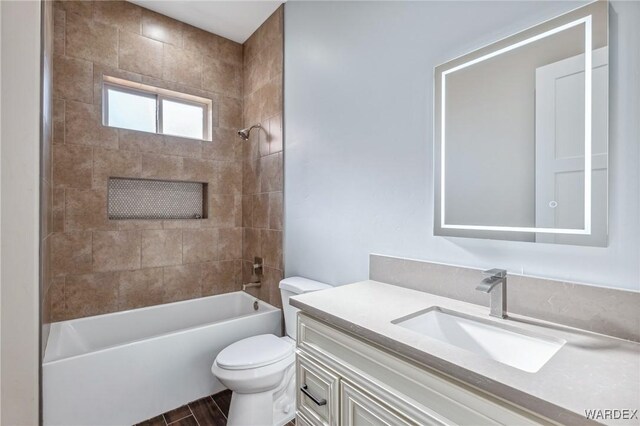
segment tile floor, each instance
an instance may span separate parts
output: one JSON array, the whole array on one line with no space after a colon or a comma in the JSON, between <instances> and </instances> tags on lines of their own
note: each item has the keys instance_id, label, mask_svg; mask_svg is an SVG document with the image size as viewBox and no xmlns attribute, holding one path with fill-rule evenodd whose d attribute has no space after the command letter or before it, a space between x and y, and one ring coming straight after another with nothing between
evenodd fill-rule
<instances>
[{"instance_id":1,"label":"tile floor","mask_svg":"<svg viewBox=\"0 0 640 426\"><path fill-rule=\"evenodd\" d=\"M217 394L203 398L140 423L134 426L225 426L227 421L227 417L231 400L231 391L226 390ZM296 426L293 421L284 426Z\"/></svg>"}]
</instances>

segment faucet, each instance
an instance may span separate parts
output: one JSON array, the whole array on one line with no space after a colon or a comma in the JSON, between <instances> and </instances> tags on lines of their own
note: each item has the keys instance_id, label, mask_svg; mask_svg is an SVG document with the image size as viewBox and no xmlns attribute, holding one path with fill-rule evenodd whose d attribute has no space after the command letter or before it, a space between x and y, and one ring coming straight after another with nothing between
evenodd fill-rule
<instances>
[{"instance_id":1,"label":"faucet","mask_svg":"<svg viewBox=\"0 0 640 426\"><path fill-rule=\"evenodd\" d=\"M507 294L506 290L507 284L507 271L500 269L491 269L483 272L483 275L486 276L476 288L477 290L490 294L490 316L501 318L506 318L507 316L506 310L507 298Z\"/></svg>"},{"instance_id":2,"label":"faucet","mask_svg":"<svg viewBox=\"0 0 640 426\"><path fill-rule=\"evenodd\" d=\"M255 257L254 262L252 266L252 273L251 282L242 285L242 291L246 291L247 288L258 288L262 285L261 281L261 277L263 272L263 260L259 257Z\"/></svg>"}]
</instances>

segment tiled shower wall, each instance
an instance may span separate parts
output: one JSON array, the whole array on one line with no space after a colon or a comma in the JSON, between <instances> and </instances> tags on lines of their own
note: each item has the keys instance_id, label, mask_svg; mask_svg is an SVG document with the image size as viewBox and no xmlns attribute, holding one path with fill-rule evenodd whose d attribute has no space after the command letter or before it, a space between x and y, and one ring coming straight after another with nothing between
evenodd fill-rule
<instances>
[{"instance_id":1,"label":"tiled shower wall","mask_svg":"<svg viewBox=\"0 0 640 426\"><path fill-rule=\"evenodd\" d=\"M54 54L53 213L50 238L52 283L44 302L50 305L50 320L54 321L118 311L237 290L241 285L243 249L243 220L242 209L243 183L243 164L251 164L235 132L243 123L243 84L260 84L261 90L247 91L252 107L244 110L265 119L281 114L281 84L242 78L250 62L243 62L243 46L124 1L69 1L55 3ZM213 142L207 142L104 127L101 123L101 82L104 74L213 99ZM113 221L107 218L107 181L110 176L207 182L209 191L209 217L203 220ZM274 148L273 153L252 161L264 163L261 192L266 194L273 212L267 223L258 221L260 209L256 209L256 229L271 233L264 240L266 275L272 281L281 275L281 216L282 158ZM280 118L266 121L279 131ZM277 21L281 41L281 16Z\"/></svg>"},{"instance_id":2,"label":"tiled shower wall","mask_svg":"<svg viewBox=\"0 0 640 426\"><path fill-rule=\"evenodd\" d=\"M277 306L281 306L278 284L283 275L282 237L283 219L283 141L282 134L283 28L283 9L282 5L244 44L244 126L250 126L260 122L262 129L252 132L250 140L244 144L243 161L242 221L243 229L243 280L251 279L252 265L254 257L263 257L264 269L261 288L252 291L256 296Z\"/></svg>"}]
</instances>

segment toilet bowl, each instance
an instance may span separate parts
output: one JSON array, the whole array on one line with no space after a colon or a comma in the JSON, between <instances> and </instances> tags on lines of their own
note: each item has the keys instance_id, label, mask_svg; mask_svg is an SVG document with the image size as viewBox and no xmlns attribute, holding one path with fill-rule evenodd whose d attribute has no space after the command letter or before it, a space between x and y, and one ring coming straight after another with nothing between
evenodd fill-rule
<instances>
[{"instance_id":1,"label":"toilet bowl","mask_svg":"<svg viewBox=\"0 0 640 426\"><path fill-rule=\"evenodd\" d=\"M221 383L233 392L228 417L227 426L281 426L295 418L295 354L296 320L297 309L289 305L289 297L296 295L329 288L329 285L300 277L293 277L282 280L280 283L286 334L283 338L270 334L254 336L233 343L220 352L213 363L211 370Z\"/></svg>"}]
</instances>

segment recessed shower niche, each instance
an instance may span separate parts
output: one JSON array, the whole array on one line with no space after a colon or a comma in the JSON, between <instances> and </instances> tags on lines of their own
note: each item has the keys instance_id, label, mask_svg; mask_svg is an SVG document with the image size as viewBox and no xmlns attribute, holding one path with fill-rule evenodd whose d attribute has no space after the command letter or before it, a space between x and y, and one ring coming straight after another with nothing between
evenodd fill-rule
<instances>
[{"instance_id":1,"label":"recessed shower niche","mask_svg":"<svg viewBox=\"0 0 640 426\"><path fill-rule=\"evenodd\" d=\"M176 181L123 178L112 178L108 182L108 218L114 220L139 219L159 219L203 219L207 217L207 184L200 182Z\"/></svg>"}]
</instances>

